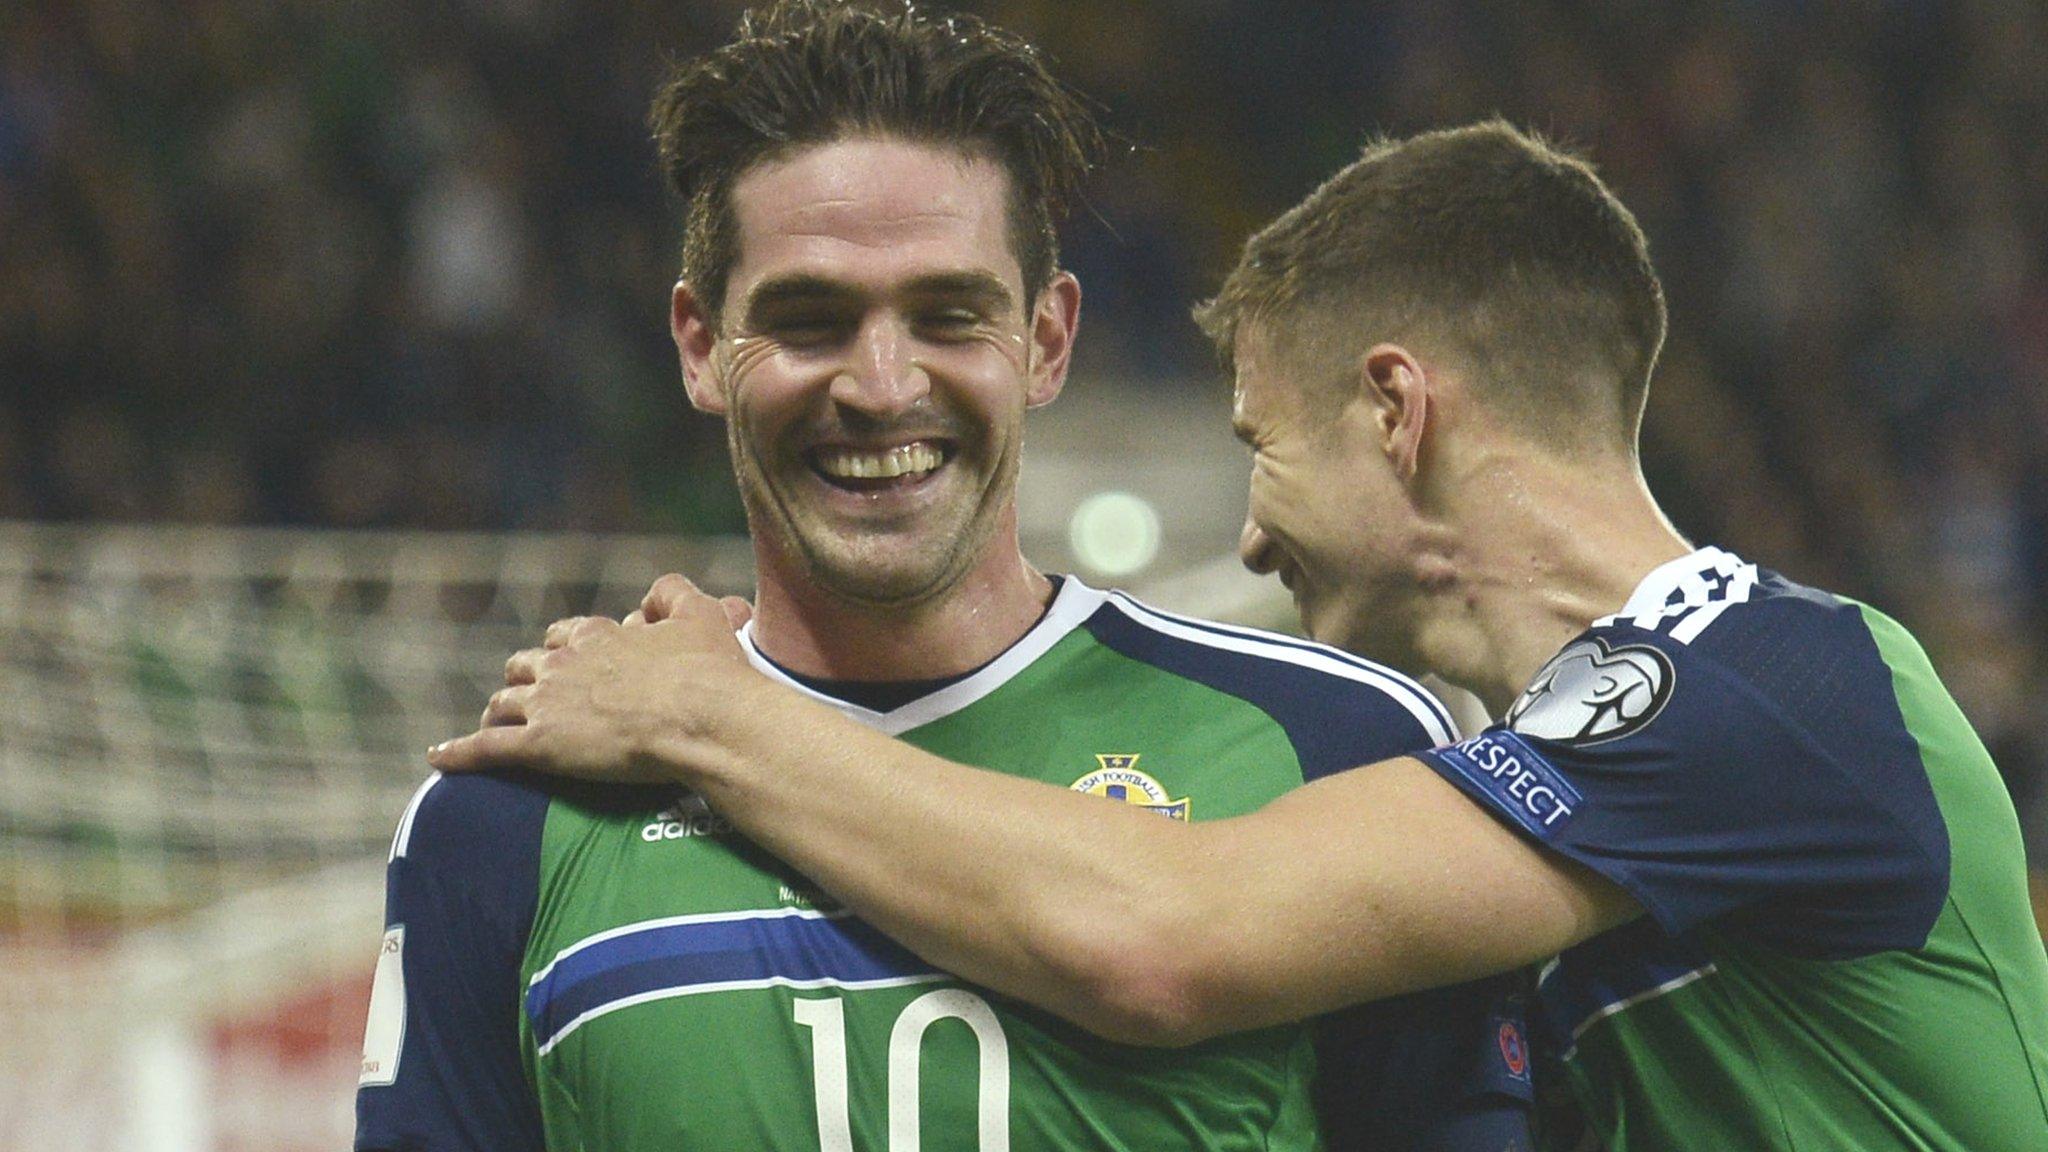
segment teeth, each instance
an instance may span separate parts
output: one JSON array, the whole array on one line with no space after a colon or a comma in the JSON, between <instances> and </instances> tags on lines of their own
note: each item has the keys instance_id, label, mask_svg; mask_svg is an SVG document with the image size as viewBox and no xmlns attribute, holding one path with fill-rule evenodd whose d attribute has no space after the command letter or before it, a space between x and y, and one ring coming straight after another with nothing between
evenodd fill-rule
<instances>
[{"instance_id":1,"label":"teeth","mask_svg":"<svg viewBox=\"0 0 2048 1152\"><path fill-rule=\"evenodd\" d=\"M879 452L860 452L844 449L825 449L819 453L818 462L821 469L829 475L840 478L865 479L884 479L934 470L943 462L943 456L937 447L925 442L917 442Z\"/></svg>"}]
</instances>

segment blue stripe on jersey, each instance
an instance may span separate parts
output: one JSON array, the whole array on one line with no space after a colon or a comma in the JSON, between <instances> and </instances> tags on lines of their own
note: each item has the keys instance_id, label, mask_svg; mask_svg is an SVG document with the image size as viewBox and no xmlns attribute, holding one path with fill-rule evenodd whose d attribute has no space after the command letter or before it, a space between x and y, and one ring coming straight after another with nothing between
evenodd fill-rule
<instances>
[{"instance_id":1,"label":"blue stripe on jersey","mask_svg":"<svg viewBox=\"0 0 2048 1152\"><path fill-rule=\"evenodd\" d=\"M585 1021L615 1009L650 1000L739 987L794 986L877 986L945 978L914 955L857 918L788 909L682 917L616 929L567 949L533 979L524 1002L542 1053Z\"/></svg>"},{"instance_id":2,"label":"blue stripe on jersey","mask_svg":"<svg viewBox=\"0 0 2048 1152\"><path fill-rule=\"evenodd\" d=\"M1420 686L1394 672L1374 666L1368 671L1347 658L1342 663L1358 671L1357 676L1290 663L1280 652L1305 652L1321 657L1332 655L1320 646L1284 642L1263 633L1221 629L1175 618L1165 620L1121 598L1113 598L1083 624L1098 642L1120 654L1248 702L1272 717L1290 737L1305 780L1429 748L1440 742L1439 735L1418 716L1434 716L1440 707ZM1167 634L1155 620L1179 627L1179 634ZM1253 647L1252 651L1234 651L1221 643ZM1430 704L1421 709L1409 694Z\"/></svg>"}]
</instances>

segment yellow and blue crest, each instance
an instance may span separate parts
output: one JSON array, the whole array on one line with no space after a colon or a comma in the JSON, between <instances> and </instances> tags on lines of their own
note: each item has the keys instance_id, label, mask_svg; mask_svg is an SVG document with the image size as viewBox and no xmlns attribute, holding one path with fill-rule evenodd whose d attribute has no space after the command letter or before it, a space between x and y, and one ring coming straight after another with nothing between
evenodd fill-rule
<instances>
[{"instance_id":1,"label":"yellow and blue crest","mask_svg":"<svg viewBox=\"0 0 2048 1152\"><path fill-rule=\"evenodd\" d=\"M1141 754L1096 754L1098 769L1074 781L1070 786L1073 790L1141 807L1173 819L1188 821L1191 802L1190 798L1170 799L1168 790L1153 777L1135 767Z\"/></svg>"}]
</instances>

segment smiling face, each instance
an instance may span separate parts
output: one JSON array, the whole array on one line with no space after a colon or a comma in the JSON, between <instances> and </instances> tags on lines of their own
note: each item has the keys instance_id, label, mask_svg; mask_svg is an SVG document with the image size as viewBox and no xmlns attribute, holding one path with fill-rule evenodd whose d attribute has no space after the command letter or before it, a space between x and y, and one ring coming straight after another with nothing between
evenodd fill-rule
<instances>
[{"instance_id":1,"label":"smiling face","mask_svg":"<svg viewBox=\"0 0 2048 1152\"><path fill-rule=\"evenodd\" d=\"M1414 627L1418 599L1412 559L1414 512L1389 460L1375 407L1354 389L1319 386L1302 366L1254 329L1237 346L1233 429L1253 451L1247 518L1240 544L1241 559L1253 572L1277 574L1293 596L1305 631L1313 638L1405 668L1416 667Z\"/></svg>"},{"instance_id":2,"label":"smiling face","mask_svg":"<svg viewBox=\"0 0 2048 1152\"><path fill-rule=\"evenodd\" d=\"M1063 273L1030 305L1009 234L1008 178L1001 166L951 149L888 139L852 138L816 146L755 166L733 185L739 256L729 276L719 332L685 286L678 286L673 321L692 401L727 418L734 466L767 578L808 583L844 599L872 605L915 605L954 587L981 564L1016 563L1014 496L1024 412L1057 396L1080 302L1078 286Z\"/></svg>"}]
</instances>

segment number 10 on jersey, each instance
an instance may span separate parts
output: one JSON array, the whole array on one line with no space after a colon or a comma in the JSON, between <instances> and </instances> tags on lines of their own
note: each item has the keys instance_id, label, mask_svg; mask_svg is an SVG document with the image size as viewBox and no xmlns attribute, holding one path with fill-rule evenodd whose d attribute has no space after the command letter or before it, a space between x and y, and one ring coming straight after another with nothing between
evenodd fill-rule
<instances>
[{"instance_id":1,"label":"number 10 on jersey","mask_svg":"<svg viewBox=\"0 0 2048 1152\"><path fill-rule=\"evenodd\" d=\"M888 1152L921 1152L920 1091L920 1057L924 1033L934 1022L958 1018L972 1030L978 1049L978 1152L1009 1152L1010 1060L1006 1035L992 1008L979 996L965 989L951 988L929 992L906 1005L891 1029L887 1059ZM821 1152L855 1152L850 1123L844 1001L838 998L794 1000L794 1020L813 1032L813 1072Z\"/></svg>"}]
</instances>

